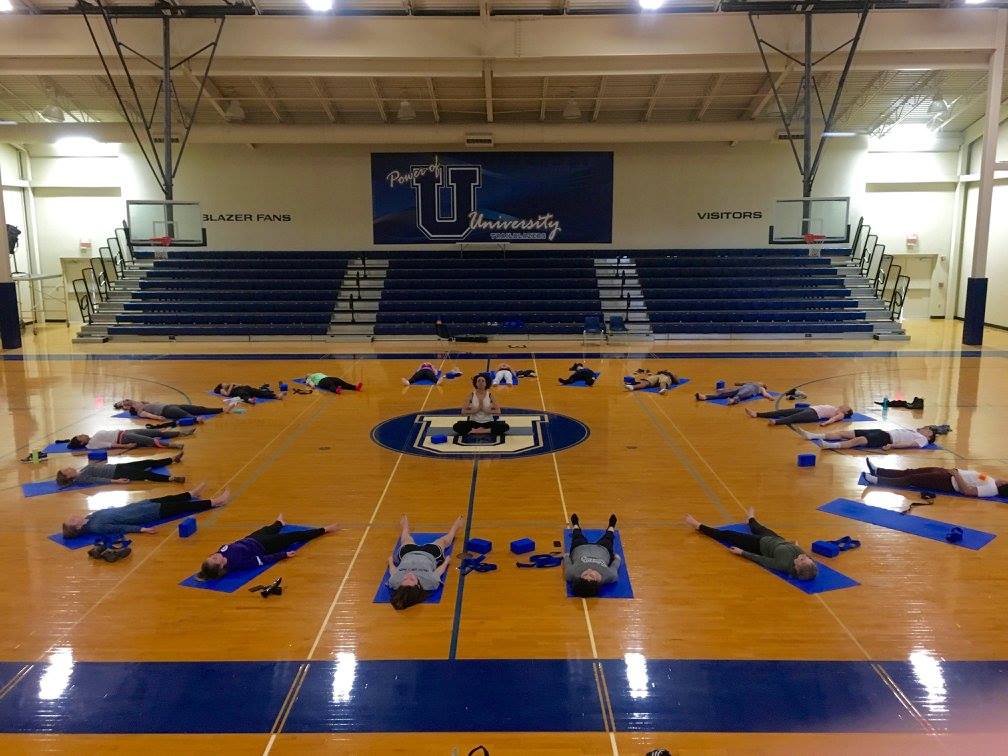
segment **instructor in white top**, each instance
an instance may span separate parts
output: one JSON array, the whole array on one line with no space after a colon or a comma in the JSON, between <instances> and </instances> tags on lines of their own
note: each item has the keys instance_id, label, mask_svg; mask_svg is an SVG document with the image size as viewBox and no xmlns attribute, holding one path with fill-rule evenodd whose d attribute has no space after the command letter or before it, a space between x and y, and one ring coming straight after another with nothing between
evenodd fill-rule
<instances>
[{"instance_id":1,"label":"instructor in white top","mask_svg":"<svg viewBox=\"0 0 1008 756\"><path fill-rule=\"evenodd\" d=\"M466 419L460 420L453 425L454 433L458 436L464 436L468 434L489 434L502 441L510 426L499 418L501 410L488 389L486 375L479 374L473 377L472 382L474 389L462 407L461 412Z\"/></svg>"}]
</instances>

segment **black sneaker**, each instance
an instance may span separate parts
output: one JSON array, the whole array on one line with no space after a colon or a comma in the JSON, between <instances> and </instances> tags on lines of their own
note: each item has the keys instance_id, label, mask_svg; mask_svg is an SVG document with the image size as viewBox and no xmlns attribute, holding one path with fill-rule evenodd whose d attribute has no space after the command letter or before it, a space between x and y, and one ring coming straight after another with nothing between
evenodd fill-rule
<instances>
[{"instance_id":1,"label":"black sneaker","mask_svg":"<svg viewBox=\"0 0 1008 756\"><path fill-rule=\"evenodd\" d=\"M615 528L615 527L617 523L617 517L615 514L611 514L609 518L608 523L609 527Z\"/></svg>"},{"instance_id":2,"label":"black sneaker","mask_svg":"<svg viewBox=\"0 0 1008 756\"><path fill-rule=\"evenodd\" d=\"M110 547L105 549L101 554L101 558L110 563L112 563L127 558L131 553L131 547L127 546L123 547Z\"/></svg>"},{"instance_id":3,"label":"black sneaker","mask_svg":"<svg viewBox=\"0 0 1008 756\"><path fill-rule=\"evenodd\" d=\"M575 513L570 514L570 522L573 527L579 527L579 516Z\"/></svg>"},{"instance_id":4,"label":"black sneaker","mask_svg":"<svg viewBox=\"0 0 1008 756\"><path fill-rule=\"evenodd\" d=\"M866 465L868 469L870 474L873 476L877 475L877 467L871 460L871 459L866 457L865 459Z\"/></svg>"}]
</instances>

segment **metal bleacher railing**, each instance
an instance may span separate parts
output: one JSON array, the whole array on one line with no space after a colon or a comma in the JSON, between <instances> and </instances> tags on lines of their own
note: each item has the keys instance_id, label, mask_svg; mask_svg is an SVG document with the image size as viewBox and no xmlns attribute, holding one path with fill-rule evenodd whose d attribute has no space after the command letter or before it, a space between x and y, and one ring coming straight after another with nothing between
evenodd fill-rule
<instances>
[{"instance_id":1,"label":"metal bleacher railing","mask_svg":"<svg viewBox=\"0 0 1008 756\"><path fill-rule=\"evenodd\" d=\"M76 301L83 323L91 323L100 303L108 301L112 282L124 278L127 265L127 255L131 264L133 258L132 249L128 241L128 235L124 228L117 228L114 237L107 238L108 245L99 248L99 256L91 259L90 265L82 269L82 277L71 281Z\"/></svg>"}]
</instances>

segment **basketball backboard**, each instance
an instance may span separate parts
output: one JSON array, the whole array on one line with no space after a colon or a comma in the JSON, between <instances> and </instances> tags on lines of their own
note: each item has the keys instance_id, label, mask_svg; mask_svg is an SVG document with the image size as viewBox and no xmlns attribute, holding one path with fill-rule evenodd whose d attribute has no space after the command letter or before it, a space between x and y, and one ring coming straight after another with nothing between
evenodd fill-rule
<instances>
[{"instance_id":1,"label":"basketball backboard","mask_svg":"<svg viewBox=\"0 0 1008 756\"><path fill-rule=\"evenodd\" d=\"M200 203L191 201L127 200L126 204L127 214L126 223L132 245L137 246L206 246L206 237Z\"/></svg>"},{"instance_id":2,"label":"basketball backboard","mask_svg":"<svg viewBox=\"0 0 1008 756\"><path fill-rule=\"evenodd\" d=\"M824 236L824 243L847 243L850 239L849 210L850 197L807 197L806 198L780 199L775 201L772 223L769 230L769 243L773 245L796 245L806 244L804 234L814 234Z\"/></svg>"}]
</instances>

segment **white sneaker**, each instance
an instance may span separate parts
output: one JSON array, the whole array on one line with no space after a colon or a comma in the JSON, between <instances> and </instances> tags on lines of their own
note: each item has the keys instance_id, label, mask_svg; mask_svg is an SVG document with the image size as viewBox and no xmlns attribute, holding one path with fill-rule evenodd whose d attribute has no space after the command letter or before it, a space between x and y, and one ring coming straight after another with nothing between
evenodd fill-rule
<instances>
[{"instance_id":1,"label":"white sneaker","mask_svg":"<svg viewBox=\"0 0 1008 756\"><path fill-rule=\"evenodd\" d=\"M624 385L627 390L630 391L634 391L634 386L631 384L627 384L625 383Z\"/></svg>"}]
</instances>

